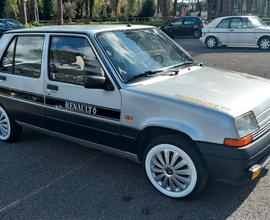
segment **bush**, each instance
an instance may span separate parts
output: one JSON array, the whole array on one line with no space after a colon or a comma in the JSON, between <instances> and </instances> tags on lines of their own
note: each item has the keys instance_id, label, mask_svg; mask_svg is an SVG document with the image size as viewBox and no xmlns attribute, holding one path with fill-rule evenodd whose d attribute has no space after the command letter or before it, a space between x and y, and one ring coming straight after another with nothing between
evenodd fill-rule
<instances>
[{"instance_id":1,"label":"bush","mask_svg":"<svg viewBox=\"0 0 270 220\"><path fill-rule=\"evenodd\" d=\"M154 0L146 0L143 5L142 8L142 9L139 15L141 17L150 17L154 16L155 12L155 4Z\"/></svg>"}]
</instances>

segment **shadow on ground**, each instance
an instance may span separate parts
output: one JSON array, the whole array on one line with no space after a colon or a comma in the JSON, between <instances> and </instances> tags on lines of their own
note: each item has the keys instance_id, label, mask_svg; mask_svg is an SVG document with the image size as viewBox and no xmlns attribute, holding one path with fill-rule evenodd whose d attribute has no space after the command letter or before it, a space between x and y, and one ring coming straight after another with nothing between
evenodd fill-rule
<instances>
[{"instance_id":1,"label":"shadow on ground","mask_svg":"<svg viewBox=\"0 0 270 220\"><path fill-rule=\"evenodd\" d=\"M31 130L26 130L20 144L1 145L0 155L4 157L1 162L0 173L0 219L7 219L124 219L227 219L243 202L253 190L257 183L250 182L241 186L232 186L211 181L207 185L205 189L197 199L183 201L166 197L157 192L149 183L140 165L133 162L76 145L72 143L43 135Z\"/></svg>"}]
</instances>

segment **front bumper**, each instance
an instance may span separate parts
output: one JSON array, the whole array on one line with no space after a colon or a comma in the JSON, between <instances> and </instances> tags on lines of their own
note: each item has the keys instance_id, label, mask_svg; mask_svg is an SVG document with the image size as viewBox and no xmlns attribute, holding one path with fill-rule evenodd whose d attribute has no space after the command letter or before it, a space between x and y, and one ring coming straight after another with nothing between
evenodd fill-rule
<instances>
[{"instance_id":1,"label":"front bumper","mask_svg":"<svg viewBox=\"0 0 270 220\"><path fill-rule=\"evenodd\" d=\"M246 181L251 178L251 173L252 167L256 167L262 169L270 162L270 130L268 133L244 147L240 148L230 147L218 144L209 143L203 142L196 142L197 146L206 164L209 174L210 178L223 182L234 184L240 184Z\"/></svg>"}]
</instances>

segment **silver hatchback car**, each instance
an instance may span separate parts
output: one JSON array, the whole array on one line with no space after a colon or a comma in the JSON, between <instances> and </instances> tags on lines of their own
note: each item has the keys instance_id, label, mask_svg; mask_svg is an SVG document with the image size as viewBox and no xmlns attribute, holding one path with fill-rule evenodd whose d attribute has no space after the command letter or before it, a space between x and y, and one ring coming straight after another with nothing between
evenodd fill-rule
<instances>
[{"instance_id":1,"label":"silver hatchback car","mask_svg":"<svg viewBox=\"0 0 270 220\"><path fill-rule=\"evenodd\" d=\"M270 161L270 80L245 74L211 68L199 64L185 51L159 29L147 26L116 25L114 26L66 26L46 27L12 31L4 34L0 42L0 140L10 142L18 140L24 126L32 127L48 134L60 136L87 146L122 156L142 163L152 185L160 192L169 197L179 198L195 196L202 190L209 178L233 184L238 184L257 177Z\"/></svg>"},{"instance_id":2,"label":"silver hatchback car","mask_svg":"<svg viewBox=\"0 0 270 220\"><path fill-rule=\"evenodd\" d=\"M202 37L199 39L204 43L205 43L208 48L215 48L222 45L229 46L258 47L263 50L270 50L270 27L265 24L259 17L255 16L230 16L228 17L221 17L214 20L209 24L202 30Z\"/></svg>"}]
</instances>

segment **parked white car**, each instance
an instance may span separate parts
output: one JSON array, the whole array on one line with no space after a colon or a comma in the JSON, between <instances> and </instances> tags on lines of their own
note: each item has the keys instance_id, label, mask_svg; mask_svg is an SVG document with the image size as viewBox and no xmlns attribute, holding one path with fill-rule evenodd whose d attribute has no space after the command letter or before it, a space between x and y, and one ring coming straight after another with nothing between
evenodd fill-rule
<instances>
[{"instance_id":1,"label":"parked white car","mask_svg":"<svg viewBox=\"0 0 270 220\"><path fill-rule=\"evenodd\" d=\"M258 47L263 50L267 50L270 49L270 27L265 24L259 17L255 16L231 16L227 17L221 17L214 20L205 27L202 32L202 37L199 39L204 43L205 43L208 48L215 48L222 45L229 46L237 46Z\"/></svg>"}]
</instances>

